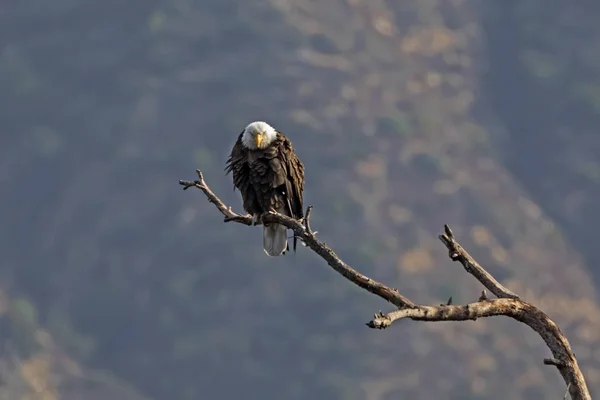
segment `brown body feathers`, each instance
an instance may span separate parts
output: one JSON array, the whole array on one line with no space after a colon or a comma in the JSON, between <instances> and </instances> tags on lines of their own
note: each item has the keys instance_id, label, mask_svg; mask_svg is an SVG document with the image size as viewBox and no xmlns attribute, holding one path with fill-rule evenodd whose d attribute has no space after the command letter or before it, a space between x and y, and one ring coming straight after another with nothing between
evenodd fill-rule
<instances>
[{"instance_id":1,"label":"brown body feathers","mask_svg":"<svg viewBox=\"0 0 600 400\"><path fill-rule=\"evenodd\" d=\"M234 187L240 191L245 211L255 216L259 216L268 211L275 211L296 219L303 219L303 202L304 166L295 153L291 142L282 132L277 132L275 139L264 148L250 149L244 146L241 133L238 138L227 161L225 170L227 174L232 173ZM296 250L296 237L294 237L294 250Z\"/></svg>"}]
</instances>

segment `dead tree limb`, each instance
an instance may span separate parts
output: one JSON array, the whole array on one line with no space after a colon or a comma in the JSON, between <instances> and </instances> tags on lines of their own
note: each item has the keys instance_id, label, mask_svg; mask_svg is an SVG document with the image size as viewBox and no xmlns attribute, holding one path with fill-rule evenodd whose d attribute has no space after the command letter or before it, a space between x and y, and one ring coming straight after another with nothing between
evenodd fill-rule
<instances>
[{"instance_id":1,"label":"dead tree limb","mask_svg":"<svg viewBox=\"0 0 600 400\"><path fill-rule=\"evenodd\" d=\"M277 213L269 213L263 217L263 222L282 224L292 231L304 244L325 260L330 267L353 283L395 305L397 309L386 314L379 312L365 325L375 329L385 329L395 322L404 319L419 321L463 321L494 316L504 316L512 318L527 325L541 336L552 353L552 358L544 359L544 364L556 366L566 383L568 392L573 400L587 400L591 397L584 378L568 340L555 323L543 312L533 305L522 300L514 293L502 285L477 262L456 240L450 228L445 224L443 233L438 237L448 250L451 260L460 262L466 271L473 276L488 290L498 298L489 300L484 289L478 301L464 305L453 305L450 297L447 303L437 306L418 305L404 296L395 288L391 288L360 273L341 260L332 249L316 238L310 227L309 217L313 206L309 206L304 220L299 221ZM193 187L200 189L224 216L224 222L234 222L252 226L252 216L235 213L231 207L225 205L210 189L206 183L200 170L197 170L198 180L192 181L179 180L184 190Z\"/></svg>"}]
</instances>

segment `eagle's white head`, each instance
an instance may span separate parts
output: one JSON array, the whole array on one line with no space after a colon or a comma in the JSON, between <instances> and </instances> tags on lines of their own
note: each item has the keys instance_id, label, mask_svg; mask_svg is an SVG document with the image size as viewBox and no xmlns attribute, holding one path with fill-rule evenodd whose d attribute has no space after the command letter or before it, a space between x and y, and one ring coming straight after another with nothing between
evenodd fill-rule
<instances>
[{"instance_id":1,"label":"eagle's white head","mask_svg":"<svg viewBox=\"0 0 600 400\"><path fill-rule=\"evenodd\" d=\"M244 130L242 136L242 144L247 148L252 150L263 149L270 145L276 138L277 132L274 128L267 123L262 121L254 121L247 125Z\"/></svg>"}]
</instances>

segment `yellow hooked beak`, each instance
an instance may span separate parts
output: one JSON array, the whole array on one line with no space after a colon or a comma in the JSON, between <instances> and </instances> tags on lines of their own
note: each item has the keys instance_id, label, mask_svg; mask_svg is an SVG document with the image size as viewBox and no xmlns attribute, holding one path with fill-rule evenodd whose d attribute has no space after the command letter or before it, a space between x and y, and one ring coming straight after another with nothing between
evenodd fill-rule
<instances>
[{"instance_id":1,"label":"yellow hooked beak","mask_svg":"<svg viewBox=\"0 0 600 400\"><path fill-rule=\"evenodd\" d=\"M258 133L255 138L256 144L258 149L259 148L260 148L262 142L264 138L264 135L262 133Z\"/></svg>"}]
</instances>

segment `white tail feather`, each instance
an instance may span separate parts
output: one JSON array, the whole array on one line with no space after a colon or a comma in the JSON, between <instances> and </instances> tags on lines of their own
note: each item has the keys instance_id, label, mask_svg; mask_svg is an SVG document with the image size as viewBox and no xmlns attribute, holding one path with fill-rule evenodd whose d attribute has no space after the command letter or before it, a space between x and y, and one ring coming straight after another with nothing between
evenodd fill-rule
<instances>
[{"instance_id":1,"label":"white tail feather","mask_svg":"<svg viewBox=\"0 0 600 400\"><path fill-rule=\"evenodd\" d=\"M267 226L263 226L263 247L265 252L270 256L278 256L284 253L288 246L287 239L287 229L284 225L276 224L271 224Z\"/></svg>"}]
</instances>

